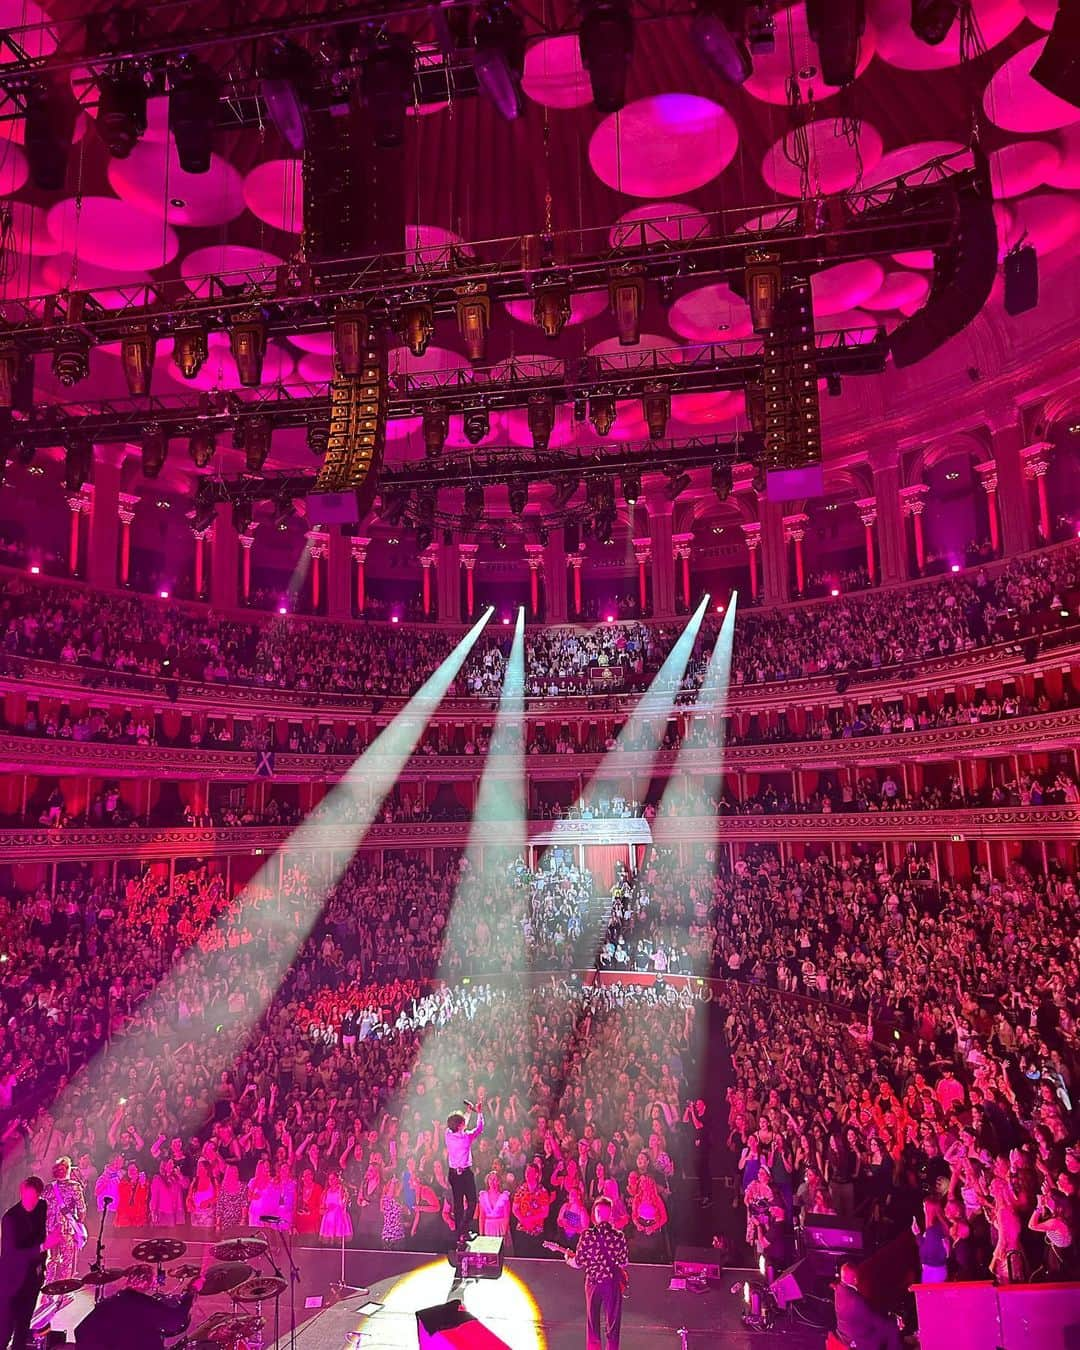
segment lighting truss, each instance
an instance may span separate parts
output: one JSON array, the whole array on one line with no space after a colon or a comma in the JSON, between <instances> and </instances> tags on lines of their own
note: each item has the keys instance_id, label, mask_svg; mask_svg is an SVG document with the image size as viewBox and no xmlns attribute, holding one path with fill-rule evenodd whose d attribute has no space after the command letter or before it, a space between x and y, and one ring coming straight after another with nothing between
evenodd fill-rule
<instances>
[{"instance_id":1,"label":"lighting truss","mask_svg":"<svg viewBox=\"0 0 1080 1350\"><path fill-rule=\"evenodd\" d=\"M750 341L637 353L609 353L568 362L552 359L512 359L484 367L397 375L390 380L387 414L390 420L421 415L434 406L449 415L527 407L531 396L547 393L557 403L607 396L619 400L641 398L645 391L659 386L668 394L744 389L748 383L761 377L763 358L760 348ZM97 444L139 441L147 424L152 422L169 437L189 436L196 426L225 433L249 416L269 416L275 428L319 426L328 422L331 411L328 383L297 382L266 386L221 398L219 406L208 408L205 393L175 393L64 404L34 404L28 412L13 414L12 436L26 444L41 447L56 445L66 432L79 431ZM883 330L872 341L862 341L860 331L838 330L818 334L814 360L821 376L879 373L884 367L888 343Z\"/></svg>"},{"instance_id":2,"label":"lighting truss","mask_svg":"<svg viewBox=\"0 0 1080 1350\"><path fill-rule=\"evenodd\" d=\"M645 281L669 282L680 276L731 278L744 272L748 250L767 247L784 277L804 278L840 262L915 250L947 251L957 245L957 193L973 179L974 170L955 168L959 156L946 156L874 188L781 208L747 207L712 213L698 238L656 240L653 221L643 223L639 233L621 225L612 244L609 227L558 232L542 244L538 236L518 235L433 248L370 255L342 261L289 263L274 269L262 268L110 288L109 308L90 291L4 301L0 309L10 337L24 353L51 352L63 332L76 326L70 311L78 306L78 328L91 345L120 341L133 325L146 325L159 337L199 324L208 330L227 330L236 315L257 305L264 317L268 337L327 331L339 306L365 306L373 323L395 327L406 306L429 305L436 320L455 322L461 294L481 287L491 302L534 301L538 291L557 283L573 293L608 290L613 274L638 267Z\"/></svg>"}]
</instances>

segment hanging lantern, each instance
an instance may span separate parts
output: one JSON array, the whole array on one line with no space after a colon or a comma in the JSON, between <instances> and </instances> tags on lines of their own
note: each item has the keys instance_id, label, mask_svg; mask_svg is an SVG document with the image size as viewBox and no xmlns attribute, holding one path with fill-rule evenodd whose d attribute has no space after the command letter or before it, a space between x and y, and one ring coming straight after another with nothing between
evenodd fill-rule
<instances>
[{"instance_id":1,"label":"hanging lantern","mask_svg":"<svg viewBox=\"0 0 1080 1350\"><path fill-rule=\"evenodd\" d=\"M193 380L199 373L207 360L209 355L208 334L206 328L199 326L192 326L179 329L175 332L173 342L173 360L183 378Z\"/></svg>"},{"instance_id":2,"label":"hanging lantern","mask_svg":"<svg viewBox=\"0 0 1080 1350\"><path fill-rule=\"evenodd\" d=\"M121 339L121 362L129 393L134 397L147 396L150 392L151 380L156 350L156 344L154 336L147 327L142 327L124 334Z\"/></svg>"},{"instance_id":3,"label":"hanging lantern","mask_svg":"<svg viewBox=\"0 0 1080 1350\"><path fill-rule=\"evenodd\" d=\"M402 340L413 355L419 357L426 351L434 332L434 317L432 305L425 303L408 304L402 309L401 330Z\"/></svg>"},{"instance_id":4,"label":"hanging lantern","mask_svg":"<svg viewBox=\"0 0 1080 1350\"><path fill-rule=\"evenodd\" d=\"M267 323L259 310L248 310L242 312L234 318L229 331L230 350L236 364L241 385L245 387L258 387L262 381L263 362L267 345Z\"/></svg>"}]
</instances>

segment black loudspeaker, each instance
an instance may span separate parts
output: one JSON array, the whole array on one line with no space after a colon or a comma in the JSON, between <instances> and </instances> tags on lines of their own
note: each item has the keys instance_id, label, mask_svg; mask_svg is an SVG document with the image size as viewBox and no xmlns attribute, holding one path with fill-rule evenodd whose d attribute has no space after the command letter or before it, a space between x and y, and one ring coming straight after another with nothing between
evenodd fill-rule
<instances>
[{"instance_id":1,"label":"black loudspeaker","mask_svg":"<svg viewBox=\"0 0 1080 1350\"><path fill-rule=\"evenodd\" d=\"M860 40L865 30L865 0L807 0L807 21L810 34L818 49L824 84L839 88L855 80Z\"/></svg>"},{"instance_id":2,"label":"black loudspeaker","mask_svg":"<svg viewBox=\"0 0 1080 1350\"><path fill-rule=\"evenodd\" d=\"M1004 308L1009 315L1017 315L1034 308L1038 304L1039 292L1038 262L1035 248L1030 244L1010 250L1004 261Z\"/></svg>"},{"instance_id":3,"label":"black loudspeaker","mask_svg":"<svg viewBox=\"0 0 1080 1350\"><path fill-rule=\"evenodd\" d=\"M457 1299L450 1302L416 1311L416 1317L420 1350L509 1350L505 1342L469 1313Z\"/></svg>"},{"instance_id":4,"label":"black loudspeaker","mask_svg":"<svg viewBox=\"0 0 1080 1350\"><path fill-rule=\"evenodd\" d=\"M1075 106L1080 108L1080 0L1059 0L1058 10L1052 27L1041 54L1031 69L1031 77L1051 93Z\"/></svg>"},{"instance_id":5,"label":"black loudspeaker","mask_svg":"<svg viewBox=\"0 0 1080 1350\"><path fill-rule=\"evenodd\" d=\"M889 343L895 365L900 368L918 363L964 329L979 313L990 295L996 275L998 238L986 158L975 151L976 165L980 170L974 182L962 188L957 195L957 235L955 243L938 256L931 289L925 305L892 333Z\"/></svg>"},{"instance_id":6,"label":"black loudspeaker","mask_svg":"<svg viewBox=\"0 0 1080 1350\"><path fill-rule=\"evenodd\" d=\"M803 1244L806 1251L835 1252L862 1252L864 1248L864 1235L862 1226L835 1215L824 1214L806 1216L803 1227Z\"/></svg>"},{"instance_id":7,"label":"black loudspeaker","mask_svg":"<svg viewBox=\"0 0 1080 1350\"><path fill-rule=\"evenodd\" d=\"M780 1309L785 1309L790 1305L808 1297L827 1299L831 1297L831 1285L838 1275L839 1259L823 1252L812 1252L794 1263L775 1278L769 1288Z\"/></svg>"}]
</instances>

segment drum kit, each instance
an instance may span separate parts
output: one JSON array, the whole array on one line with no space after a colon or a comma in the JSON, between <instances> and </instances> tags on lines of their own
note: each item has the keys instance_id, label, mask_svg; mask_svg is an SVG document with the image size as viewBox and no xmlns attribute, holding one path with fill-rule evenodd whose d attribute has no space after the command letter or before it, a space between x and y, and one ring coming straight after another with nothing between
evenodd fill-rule
<instances>
[{"instance_id":1,"label":"drum kit","mask_svg":"<svg viewBox=\"0 0 1080 1350\"><path fill-rule=\"evenodd\" d=\"M209 1248L213 1263L205 1267L191 1263L171 1265L187 1253L187 1243L174 1238L156 1238L135 1242L131 1253L134 1263L127 1267L95 1267L80 1278L59 1279L46 1284L41 1291L46 1298L62 1299L81 1289L94 1289L96 1298L101 1298L106 1286L125 1280L133 1287L145 1289L156 1297L173 1300L200 1276L203 1285L197 1292L198 1297L228 1296L233 1310L213 1314L178 1340L172 1341L169 1350L264 1350L262 1303L279 1300L288 1285L279 1274L258 1275L251 1262L270 1258L268 1240L258 1235L221 1241Z\"/></svg>"}]
</instances>

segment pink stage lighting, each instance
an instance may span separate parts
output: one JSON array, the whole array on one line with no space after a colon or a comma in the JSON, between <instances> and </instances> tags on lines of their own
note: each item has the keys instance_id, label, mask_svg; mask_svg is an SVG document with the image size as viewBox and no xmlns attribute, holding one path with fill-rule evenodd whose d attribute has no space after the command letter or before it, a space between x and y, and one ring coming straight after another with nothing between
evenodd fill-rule
<instances>
[{"instance_id":1,"label":"pink stage lighting","mask_svg":"<svg viewBox=\"0 0 1080 1350\"><path fill-rule=\"evenodd\" d=\"M502 622L503 626L509 626L510 622L509 617L503 617Z\"/></svg>"},{"instance_id":2,"label":"pink stage lighting","mask_svg":"<svg viewBox=\"0 0 1080 1350\"><path fill-rule=\"evenodd\" d=\"M163 600L168 600L170 597L170 591L166 589L161 589L159 592L159 598Z\"/></svg>"},{"instance_id":3,"label":"pink stage lighting","mask_svg":"<svg viewBox=\"0 0 1080 1350\"><path fill-rule=\"evenodd\" d=\"M840 595L840 591L837 587L833 587L830 592L830 594L834 599Z\"/></svg>"},{"instance_id":4,"label":"pink stage lighting","mask_svg":"<svg viewBox=\"0 0 1080 1350\"><path fill-rule=\"evenodd\" d=\"M951 572L955 574L961 570L959 563L953 563L951 566Z\"/></svg>"},{"instance_id":5,"label":"pink stage lighting","mask_svg":"<svg viewBox=\"0 0 1080 1350\"><path fill-rule=\"evenodd\" d=\"M609 613L606 617L606 622L611 623L615 622L614 616Z\"/></svg>"},{"instance_id":6,"label":"pink stage lighting","mask_svg":"<svg viewBox=\"0 0 1080 1350\"><path fill-rule=\"evenodd\" d=\"M721 614L725 612L725 606L722 604L717 604L716 608L716 612Z\"/></svg>"},{"instance_id":7,"label":"pink stage lighting","mask_svg":"<svg viewBox=\"0 0 1080 1350\"><path fill-rule=\"evenodd\" d=\"M288 609L286 605L282 604L278 608L279 615L287 615Z\"/></svg>"},{"instance_id":8,"label":"pink stage lighting","mask_svg":"<svg viewBox=\"0 0 1080 1350\"><path fill-rule=\"evenodd\" d=\"M32 564L29 570L32 575L39 575L41 570L40 566L36 564Z\"/></svg>"},{"instance_id":9,"label":"pink stage lighting","mask_svg":"<svg viewBox=\"0 0 1080 1350\"><path fill-rule=\"evenodd\" d=\"M399 623L400 619L398 614L393 614L391 617L391 622L395 624Z\"/></svg>"}]
</instances>

